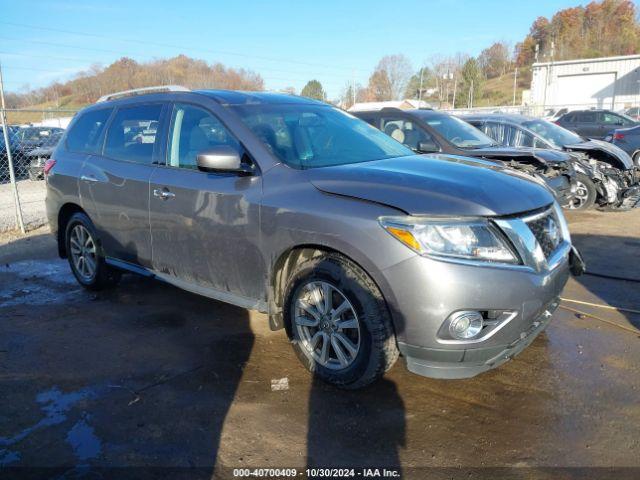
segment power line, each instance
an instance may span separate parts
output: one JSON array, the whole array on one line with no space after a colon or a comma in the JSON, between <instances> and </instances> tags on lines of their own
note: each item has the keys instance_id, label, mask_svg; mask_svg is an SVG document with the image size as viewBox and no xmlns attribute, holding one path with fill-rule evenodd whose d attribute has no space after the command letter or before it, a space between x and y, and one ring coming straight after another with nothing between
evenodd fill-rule
<instances>
[{"instance_id":1,"label":"power line","mask_svg":"<svg viewBox=\"0 0 640 480\"><path fill-rule=\"evenodd\" d=\"M23 28L27 28L45 31L97 38L106 39L106 40L157 46L182 50L200 51L214 54L234 56L245 58L282 63L286 63L334 69L334 70L348 68L346 67L316 63L280 58L251 55L236 52L212 50L199 47L185 46L132 39L115 39L106 35L68 30L50 27L45 27L33 25L11 22L0 22L0 24L8 25Z\"/></svg>"},{"instance_id":2,"label":"power line","mask_svg":"<svg viewBox=\"0 0 640 480\"><path fill-rule=\"evenodd\" d=\"M0 36L0 40L23 42L42 45L91 51L114 54L124 57L137 56L147 56L147 53L141 53L127 52L104 49L98 49L90 47L84 47L73 45L50 42L15 38ZM309 76L307 71L294 71L260 67L259 71L271 71L286 74L305 74L305 79ZM94 60L84 59L76 59L60 57L41 56L38 58L49 58L63 60L78 61L98 63ZM0 52L1 53L18 56L23 54L12 52ZM29 56L29 54L24 54L24 56Z\"/></svg>"}]
</instances>

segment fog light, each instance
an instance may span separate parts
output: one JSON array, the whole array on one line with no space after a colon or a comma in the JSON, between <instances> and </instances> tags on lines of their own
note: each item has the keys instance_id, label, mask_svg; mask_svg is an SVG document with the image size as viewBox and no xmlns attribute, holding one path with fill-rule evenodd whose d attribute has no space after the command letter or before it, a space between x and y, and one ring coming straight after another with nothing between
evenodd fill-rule
<instances>
[{"instance_id":1,"label":"fog light","mask_svg":"<svg viewBox=\"0 0 640 480\"><path fill-rule=\"evenodd\" d=\"M483 317L479 312L473 311L463 311L455 314L451 319L449 325L449 332L452 337L458 339L469 339L478 335L481 331L483 327Z\"/></svg>"}]
</instances>

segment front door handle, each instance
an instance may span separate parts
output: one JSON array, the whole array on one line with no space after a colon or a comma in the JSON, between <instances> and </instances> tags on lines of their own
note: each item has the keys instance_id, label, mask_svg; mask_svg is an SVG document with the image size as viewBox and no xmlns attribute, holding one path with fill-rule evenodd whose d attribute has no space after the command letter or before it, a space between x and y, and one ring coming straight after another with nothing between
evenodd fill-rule
<instances>
[{"instance_id":1,"label":"front door handle","mask_svg":"<svg viewBox=\"0 0 640 480\"><path fill-rule=\"evenodd\" d=\"M154 189L153 192L154 197L157 197L163 200L167 200L175 197L175 194L171 192L168 189L164 188L162 189Z\"/></svg>"},{"instance_id":2,"label":"front door handle","mask_svg":"<svg viewBox=\"0 0 640 480\"><path fill-rule=\"evenodd\" d=\"M93 183L98 182L98 179L93 175L81 175L80 179L83 181Z\"/></svg>"}]
</instances>

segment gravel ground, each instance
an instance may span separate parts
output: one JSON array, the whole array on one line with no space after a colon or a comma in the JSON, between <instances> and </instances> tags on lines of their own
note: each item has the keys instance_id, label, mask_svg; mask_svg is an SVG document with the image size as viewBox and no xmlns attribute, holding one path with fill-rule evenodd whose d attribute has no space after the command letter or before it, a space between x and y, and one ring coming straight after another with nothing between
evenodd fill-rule
<instances>
[{"instance_id":1,"label":"gravel ground","mask_svg":"<svg viewBox=\"0 0 640 480\"><path fill-rule=\"evenodd\" d=\"M399 468L405 478L640 479L640 314L565 301L548 328L519 356L499 368L470 379L451 381L424 378L408 373L401 360L379 383L355 392L340 391L316 380L300 366L283 331L271 332L265 315L206 299L153 280L127 274L117 288L95 294L77 286L65 261L57 258L55 242L44 228L24 237L14 233L0 235L0 471L9 477L118 478L232 478L235 467L375 466ZM594 272L636 279L640 240L640 212L568 214L574 239ZM568 281L563 298L640 311L640 290L637 283L587 275ZM24 470L20 467L38 467L43 470Z\"/></svg>"},{"instance_id":2,"label":"gravel ground","mask_svg":"<svg viewBox=\"0 0 640 480\"><path fill-rule=\"evenodd\" d=\"M20 180L17 183L25 227L30 230L40 227L46 223L46 215L44 201L46 194L46 186L44 181L39 181L33 182L29 180ZM4 232L17 229L16 223L13 187L10 183L4 183L0 185L0 232Z\"/></svg>"}]
</instances>

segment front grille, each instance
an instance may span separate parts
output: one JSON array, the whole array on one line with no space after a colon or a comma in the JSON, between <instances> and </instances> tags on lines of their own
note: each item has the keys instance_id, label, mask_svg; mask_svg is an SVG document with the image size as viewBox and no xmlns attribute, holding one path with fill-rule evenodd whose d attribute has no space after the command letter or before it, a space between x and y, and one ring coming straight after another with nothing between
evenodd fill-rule
<instances>
[{"instance_id":1,"label":"front grille","mask_svg":"<svg viewBox=\"0 0 640 480\"><path fill-rule=\"evenodd\" d=\"M529 220L525 220L541 248L544 254L545 258L549 259L559 246L563 239L559 220L552 208L539 215L537 215Z\"/></svg>"}]
</instances>

